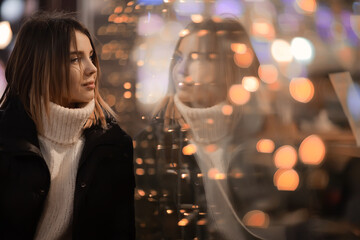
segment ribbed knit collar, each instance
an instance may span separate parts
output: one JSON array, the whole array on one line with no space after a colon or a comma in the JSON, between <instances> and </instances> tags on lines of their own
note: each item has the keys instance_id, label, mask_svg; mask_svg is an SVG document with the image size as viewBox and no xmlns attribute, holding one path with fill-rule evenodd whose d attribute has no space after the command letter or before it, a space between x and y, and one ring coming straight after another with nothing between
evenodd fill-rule
<instances>
[{"instance_id":1,"label":"ribbed knit collar","mask_svg":"<svg viewBox=\"0 0 360 240\"><path fill-rule=\"evenodd\" d=\"M213 143L218 141L228 135L231 127L231 121L230 117L223 114L222 111L222 107L227 103L223 102L208 108L192 108L187 106L181 102L181 101L176 94L174 97L174 102L177 108L187 123L188 123L193 134L193 137L196 142L203 143Z\"/></svg>"},{"instance_id":2,"label":"ribbed knit collar","mask_svg":"<svg viewBox=\"0 0 360 240\"><path fill-rule=\"evenodd\" d=\"M72 144L78 140L82 133L84 125L94 109L95 105L94 99L82 108L66 108L51 102L49 104L50 111L49 114L49 119L44 110L42 112L43 132L42 136L56 143L63 144Z\"/></svg>"}]
</instances>

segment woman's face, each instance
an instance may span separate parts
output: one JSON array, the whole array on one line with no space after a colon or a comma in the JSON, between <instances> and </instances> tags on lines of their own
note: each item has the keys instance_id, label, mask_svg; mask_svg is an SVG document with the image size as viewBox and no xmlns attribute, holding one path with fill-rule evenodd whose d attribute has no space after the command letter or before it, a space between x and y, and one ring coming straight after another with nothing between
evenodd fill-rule
<instances>
[{"instance_id":1,"label":"woman's face","mask_svg":"<svg viewBox=\"0 0 360 240\"><path fill-rule=\"evenodd\" d=\"M226 87L225 83L219 75L219 62L218 53L207 50L207 44L201 44L198 34L194 33L187 36L181 41L179 46L174 55L175 64L172 71L172 75L178 97L185 104L191 107L203 108L212 106L226 99Z\"/></svg>"},{"instance_id":2,"label":"woman's face","mask_svg":"<svg viewBox=\"0 0 360 240\"><path fill-rule=\"evenodd\" d=\"M64 100L66 107L71 107L82 106L90 102L94 97L94 93L97 75L97 69L93 62L93 49L90 42L89 38L84 34L78 31L75 31L75 38L77 49L75 49L75 45L71 42L70 53L70 89L69 98Z\"/></svg>"}]
</instances>

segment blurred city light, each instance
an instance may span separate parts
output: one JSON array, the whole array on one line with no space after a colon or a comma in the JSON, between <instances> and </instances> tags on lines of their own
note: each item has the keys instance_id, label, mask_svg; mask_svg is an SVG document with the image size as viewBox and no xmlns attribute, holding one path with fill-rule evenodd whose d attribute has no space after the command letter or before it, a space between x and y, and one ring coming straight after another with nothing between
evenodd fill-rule
<instances>
[{"instance_id":1,"label":"blurred city light","mask_svg":"<svg viewBox=\"0 0 360 240\"><path fill-rule=\"evenodd\" d=\"M244 88L244 89L250 92L254 92L258 90L260 83L259 84L259 79L253 76L245 76L242 80L242 84Z\"/></svg>"},{"instance_id":2,"label":"blurred city light","mask_svg":"<svg viewBox=\"0 0 360 240\"><path fill-rule=\"evenodd\" d=\"M228 93L229 96L231 101L235 104L239 105L243 105L247 103L250 99L251 93L244 89L244 87L240 84L235 84L231 86Z\"/></svg>"},{"instance_id":3,"label":"blurred city light","mask_svg":"<svg viewBox=\"0 0 360 240\"><path fill-rule=\"evenodd\" d=\"M244 224L250 227L265 228L267 228L269 225L270 220L268 214L265 213L259 210L253 210L248 212L244 215L243 220Z\"/></svg>"},{"instance_id":4,"label":"blurred city light","mask_svg":"<svg viewBox=\"0 0 360 240\"><path fill-rule=\"evenodd\" d=\"M25 7L25 4L23 0L7 0L3 1L0 7L1 9L1 18L4 20L12 22L18 21L23 15ZM0 35L1 37L1 33Z\"/></svg>"},{"instance_id":5,"label":"blurred city light","mask_svg":"<svg viewBox=\"0 0 360 240\"><path fill-rule=\"evenodd\" d=\"M315 135L310 135L301 142L299 149L299 156L301 161L306 164L313 165L319 165L323 160L325 156L326 150L324 142L322 140L319 136Z\"/></svg>"},{"instance_id":6,"label":"blurred city light","mask_svg":"<svg viewBox=\"0 0 360 240\"><path fill-rule=\"evenodd\" d=\"M281 191L295 191L297 188L299 184L299 176L297 172L295 170L291 169L278 169L274 175L274 184L280 192Z\"/></svg>"},{"instance_id":7,"label":"blurred city light","mask_svg":"<svg viewBox=\"0 0 360 240\"><path fill-rule=\"evenodd\" d=\"M270 64L264 64L259 66L258 73L261 80L266 83L269 84L276 82L278 79L278 71L276 67L274 65Z\"/></svg>"},{"instance_id":8,"label":"blurred city light","mask_svg":"<svg viewBox=\"0 0 360 240\"><path fill-rule=\"evenodd\" d=\"M291 95L295 100L304 103L310 102L313 97L315 92L313 83L307 78L293 78L290 83L289 86L289 90Z\"/></svg>"},{"instance_id":9,"label":"blurred city light","mask_svg":"<svg viewBox=\"0 0 360 240\"><path fill-rule=\"evenodd\" d=\"M272 153L274 151L275 147L275 143L270 139L261 139L257 142L256 147L257 151L263 153Z\"/></svg>"},{"instance_id":10,"label":"blurred city light","mask_svg":"<svg viewBox=\"0 0 360 240\"><path fill-rule=\"evenodd\" d=\"M295 37L291 42L291 51L293 55L297 60L302 62L309 63L313 60L314 56L314 47L312 43L308 40L304 38L299 37Z\"/></svg>"},{"instance_id":11,"label":"blurred city light","mask_svg":"<svg viewBox=\"0 0 360 240\"><path fill-rule=\"evenodd\" d=\"M293 146L287 145L285 145L280 147L275 151L274 156L274 161L275 165L277 168L288 169L292 168L296 163L297 161L297 153Z\"/></svg>"},{"instance_id":12,"label":"blurred city light","mask_svg":"<svg viewBox=\"0 0 360 240\"><path fill-rule=\"evenodd\" d=\"M214 10L215 15L222 16L225 14L225 15L234 16L241 16L243 12L243 7L241 1L235 0L217 0L214 5L215 11Z\"/></svg>"},{"instance_id":13,"label":"blurred city light","mask_svg":"<svg viewBox=\"0 0 360 240\"><path fill-rule=\"evenodd\" d=\"M13 34L11 29L10 24L8 21L4 21L0 22L0 49L5 49L10 43L12 39Z\"/></svg>"},{"instance_id":14,"label":"blurred city light","mask_svg":"<svg viewBox=\"0 0 360 240\"><path fill-rule=\"evenodd\" d=\"M274 41L271 46L271 52L274 59L279 62L288 62L292 61L293 57L291 52L291 48L289 43L284 40L278 39Z\"/></svg>"}]
</instances>

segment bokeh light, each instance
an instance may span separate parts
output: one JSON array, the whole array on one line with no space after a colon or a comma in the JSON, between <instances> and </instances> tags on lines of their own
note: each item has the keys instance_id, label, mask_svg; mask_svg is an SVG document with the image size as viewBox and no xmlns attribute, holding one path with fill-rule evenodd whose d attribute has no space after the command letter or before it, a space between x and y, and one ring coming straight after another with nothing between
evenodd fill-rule
<instances>
[{"instance_id":1,"label":"bokeh light","mask_svg":"<svg viewBox=\"0 0 360 240\"><path fill-rule=\"evenodd\" d=\"M269 20L262 18L255 18L253 22L251 28L251 33L253 37L262 40L266 40L270 41L274 39L275 37L275 30L273 25Z\"/></svg>"},{"instance_id":2,"label":"bokeh light","mask_svg":"<svg viewBox=\"0 0 360 240\"><path fill-rule=\"evenodd\" d=\"M234 104L239 105L243 105L247 103L250 99L251 95L241 84L235 84L231 86L228 93L230 99Z\"/></svg>"},{"instance_id":3,"label":"bokeh light","mask_svg":"<svg viewBox=\"0 0 360 240\"><path fill-rule=\"evenodd\" d=\"M196 153L197 148L196 147L194 144L189 144L185 146L184 146L182 150L182 153L185 155L194 155L192 154Z\"/></svg>"},{"instance_id":4,"label":"bokeh light","mask_svg":"<svg viewBox=\"0 0 360 240\"><path fill-rule=\"evenodd\" d=\"M309 63L313 60L314 56L314 47L313 45L308 39L300 37L295 37L291 42L291 51L296 60L307 63Z\"/></svg>"},{"instance_id":5,"label":"bokeh light","mask_svg":"<svg viewBox=\"0 0 360 240\"><path fill-rule=\"evenodd\" d=\"M235 53L234 56L234 60L236 65L241 68L247 68L252 64L254 57L254 55L252 51L249 47L246 47L245 50L245 52L239 53ZM235 49L238 50L240 49Z\"/></svg>"},{"instance_id":6,"label":"bokeh light","mask_svg":"<svg viewBox=\"0 0 360 240\"><path fill-rule=\"evenodd\" d=\"M319 136L315 135L310 135L301 142L299 149L299 155L300 159L303 163L313 165L317 165L321 163L324 159L326 151L325 145L323 141Z\"/></svg>"},{"instance_id":7,"label":"bokeh light","mask_svg":"<svg viewBox=\"0 0 360 240\"><path fill-rule=\"evenodd\" d=\"M301 12L309 14L316 12L317 6L316 0L296 0L296 4L295 6L298 11Z\"/></svg>"},{"instance_id":8,"label":"bokeh light","mask_svg":"<svg viewBox=\"0 0 360 240\"><path fill-rule=\"evenodd\" d=\"M291 48L289 43L287 41L279 39L278 39L274 41L271 46L271 52L274 59L278 62L288 62L292 61L293 57L291 52Z\"/></svg>"},{"instance_id":9,"label":"bokeh light","mask_svg":"<svg viewBox=\"0 0 360 240\"><path fill-rule=\"evenodd\" d=\"M258 71L259 76L262 81L268 84L269 84L273 83L277 81L278 77L279 74L277 69L274 65L270 64L263 64L265 65L260 65Z\"/></svg>"},{"instance_id":10,"label":"bokeh light","mask_svg":"<svg viewBox=\"0 0 360 240\"><path fill-rule=\"evenodd\" d=\"M272 153L274 151L275 147L275 143L270 139L261 139L257 142L256 147L257 151L263 153Z\"/></svg>"},{"instance_id":11,"label":"bokeh light","mask_svg":"<svg viewBox=\"0 0 360 240\"><path fill-rule=\"evenodd\" d=\"M250 227L263 228L267 228L269 225L270 220L268 214L264 213L263 211L257 210L254 210L247 212L243 218L243 220L244 224Z\"/></svg>"},{"instance_id":12,"label":"bokeh light","mask_svg":"<svg viewBox=\"0 0 360 240\"><path fill-rule=\"evenodd\" d=\"M289 90L291 95L295 100L299 102L306 103L312 100L314 93L315 92L313 83L307 78L293 78L290 83L289 86Z\"/></svg>"},{"instance_id":13,"label":"bokeh light","mask_svg":"<svg viewBox=\"0 0 360 240\"><path fill-rule=\"evenodd\" d=\"M205 6L203 1L193 0L176 0L174 4L174 9L177 15L180 16L190 16L196 14L202 14Z\"/></svg>"},{"instance_id":14,"label":"bokeh light","mask_svg":"<svg viewBox=\"0 0 360 240\"><path fill-rule=\"evenodd\" d=\"M232 114L233 112L233 107L230 105L224 105L221 110L222 110L222 112L223 114L228 116Z\"/></svg>"},{"instance_id":15,"label":"bokeh light","mask_svg":"<svg viewBox=\"0 0 360 240\"><path fill-rule=\"evenodd\" d=\"M260 85L259 80L257 77L251 76L245 76L242 80L242 84L245 90L249 91L250 92L254 92L258 90Z\"/></svg>"},{"instance_id":16,"label":"bokeh light","mask_svg":"<svg viewBox=\"0 0 360 240\"><path fill-rule=\"evenodd\" d=\"M277 168L288 169L292 168L296 163L297 161L297 153L294 147L293 147L289 145L286 145L279 147L275 152L273 157L275 165Z\"/></svg>"},{"instance_id":17,"label":"bokeh light","mask_svg":"<svg viewBox=\"0 0 360 240\"><path fill-rule=\"evenodd\" d=\"M14 22L20 20L24 12L25 8L25 2L22 0L6 0L2 2L1 7L1 15L2 19L7 21ZM1 37L1 33L0 35Z\"/></svg>"},{"instance_id":18,"label":"bokeh light","mask_svg":"<svg viewBox=\"0 0 360 240\"><path fill-rule=\"evenodd\" d=\"M138 5L139 4L148 5L159 5L163 4L164 1L162 0L137 0Z\"/></svg>"},{"instance_id":19,"label":"bokeh light","mask_svg":"<svg viewBox=\"0 0 360 240\"><path fill-rule=\"evenodd\" d=\"M156 14L151 14L149 11L148 14L143 16L139 17L137 31L140 36L148 36L157 33L159 33L164 25L164 21L161 16L160 16Z\"/></svg>"},{"instance_id":20,"label":"bokeh light","mask_svg":"<svg viewBox=\"0 0 360 240\"><path fill-rule=\"evenodd\" d=\"M243 11L243 7L241 1L235 0L217 0L214 7L215 9L215 15L222 16L225 14L227 14L233 16L238 16L242 15Z\"/></svg>"},{"instance_id":21,"label":"bokeh light","mask_svg":"<svg viewBox=\"0 0 360 240\"><path fill-rule=\"evenodd\" d=\"M13 34L11 29L10 24L8 21L4 21L0 22L0 49L5 49L10 43L12 39Z\"/></svg>"},{"instance_id":22,"label":"bokeh light","mask_svg":"<svg viewBox=\"0 0 360 240\"><path fill-rule=\"evenodd\" d=\"M291 169L278 169L274 175L274 184L280 192L281 191L292 191L296 190L299 184L300 179L298 174L295 170Z\"/></svg>"}]
</instances>

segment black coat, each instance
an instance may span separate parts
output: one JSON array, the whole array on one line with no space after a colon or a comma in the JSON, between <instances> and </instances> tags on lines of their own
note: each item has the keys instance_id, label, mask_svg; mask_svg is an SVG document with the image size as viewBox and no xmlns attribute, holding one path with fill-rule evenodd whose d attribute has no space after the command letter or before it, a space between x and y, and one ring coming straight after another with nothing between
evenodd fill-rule
<instances>
[{"instance_id":1,"label":"black coat","mask_svg":"<svg viewBox=\"0 0 360 240\"><path fill-rule=\"evenodd\" d=\"M78 169L75 189L72 231L73 239L135 239L134 208L133 200L135 183L133 168L133 150L131 138L114 122L109 122L106 130L98 126L92 127L84 131L85 142ZM25 111L20 101L14 100L0 111L0 239L33 239L50 185L50 173L40 151L36 128L34 123Z\"/></svg>"}]
</instances>

